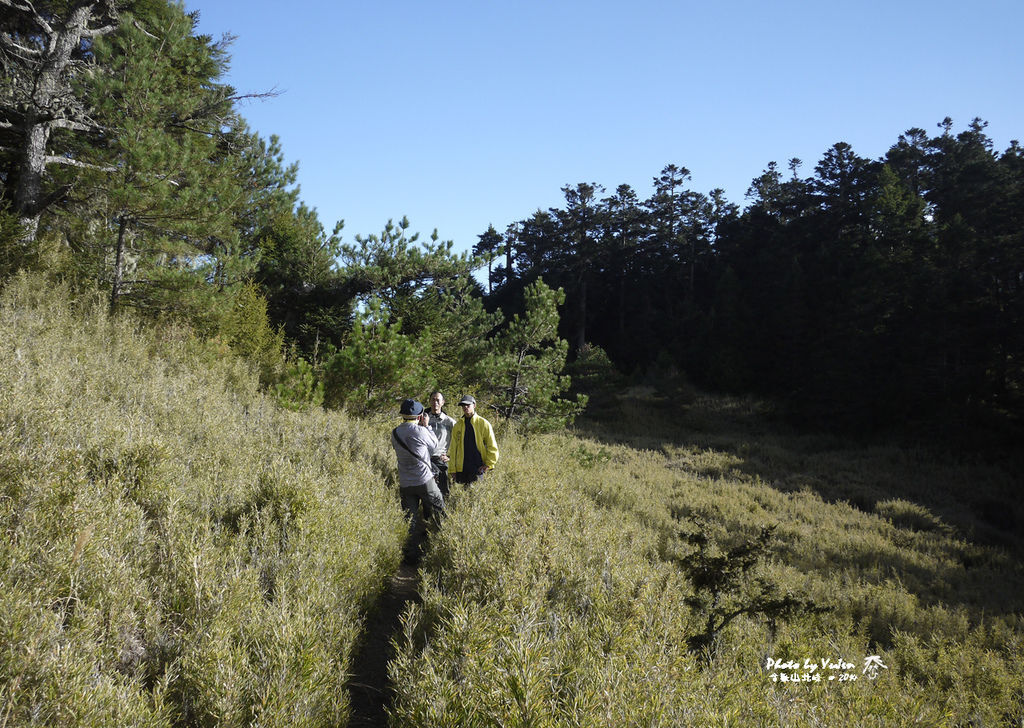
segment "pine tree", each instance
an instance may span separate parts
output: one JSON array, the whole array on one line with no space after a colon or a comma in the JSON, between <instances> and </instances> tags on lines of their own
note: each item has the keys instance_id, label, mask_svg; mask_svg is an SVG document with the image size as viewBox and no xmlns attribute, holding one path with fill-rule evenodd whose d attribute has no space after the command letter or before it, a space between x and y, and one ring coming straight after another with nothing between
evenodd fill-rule
<instances>
[{"instance_id":1,"label":"pine tree","mask_svg":"<svg viewBox=\"0 0 1024 728\"><path fill-rule=\"evenodd\" d=\"M586 395L580 395L575 402L560 397L571 385L570 377L563 375L568 349L567 341L558 337L559 314L557 307L566 301L563 289L552 290L539 278L525 289L525 314L515 315L509 324L489 342L491 349L480 365L478 378L493 408L508 420L520 422L528 429L536 431L551 430L568 425L586 406Z\"/></svg>"},{"instance_id":2,"label":"pine tree","mask_svg":"<svg viewBox=\"0 0 1024 728\"><path fill-rule=\"evenodd\" d=\"M561 269L568 274L566 281L573 305L569 321L573 351L578 353L588 342L587 329L590 312L588 300L593 279L603 263L599 248L604 223L597 197L605 189L595 183L579 183L574 186L564 186L562 190L566 201L565 209L556 212L563 246L559 256Z\"/></svg>"},{"instance_id":3,"label":"pine tree","mask_svg":"<svg viewBox=\"0 0 1024 728\"><path fill-rule=\"evenodd\" d=\"M488 294L493 290L494 278L493 264L503 247L503 238L491 224L486 231L478 236L478 241L473 247L472 254L486 261L487 268Z\"/></svg>"},{"instance_id":4,"label":"pine tree","mask_svg":"<svg viewBox=\"0 0 1024 728\"><path fill-rule=\"evenodd\" d=\"M356 236L354 244L341 244L339 252L340 273L337 285L330 295L350 303L365 302L372 297L379 297L393 317L402 319L406 331L418 331L428 325L434 315L429 309L432 304L422 295L426 289L439 287L444 288L457 278L471 276L472 262L467 254L454 254L452 241L440 241L435 229L428 242L421 242L419 233L409 233L410 223L404 216L397 224L389 219L380 235Z\"/></svg>"},{"instance_id":5,"label":"pine tree","mask_svg":"<svg viewBox=\"0 0 1024 728\"><path fill-rule=\"evenodd\" d=\"M216 82L226 66L226 48L194 33L195 20L176 5L154 4L139 22L126 12L119 32L96 42L94 53L106 71L97 82L96 117L107 131L102 142L81 153L88 165L75 185L80 192L76 211L85 224L70 232L82 268L109 286L110 309L126 304L147 310L183 312L202 326L215 327L216 313L209 296L245 278L255 261L242 255L234 215L243 198L239 183L241 166L239 154L227 145L222 131L236 122L230 88Z\"/></svg>"},{"instance_id":6,"label":"pine tree","mask_svg":"<svg viewBox=\"0 0 1024 728\"><path fill-rule=\"evenodd\" d=\"M42 213L67 193L70 184L61 173L53 174L56 167L82 165L76 154L83 137L106 131L94 120L90 100L98 97L89 93L89 81L96 75L88 72L94 64L92 50L95 40L117 30L120 25L120 12L127 3L110 0L87 0L75 3L19 0L8 0L0 14L0 66L3 70L0 88L0 162L5 168L0 176L6 180L3 191L20 223L23 243L29 247L35 242Z\"/></svg>"},{"instance_id":7,"label":"pine tree","mask_svg":"<svg viewBox=\"0 0 1024 728\"><path fill-rule=\"evenodd\" d=\"M390 318L386 307L381 299L373 296L361 311L357 312L353 326L342 347L328 354L324 361L325 381L324 405L332 407L346 407L357 413L364 414L375 411L396 410L400 400L429 387L432 377L425 364L431 343L427 336L409 336L401 332L402 320Z\"/></svg>"}]
</instances>

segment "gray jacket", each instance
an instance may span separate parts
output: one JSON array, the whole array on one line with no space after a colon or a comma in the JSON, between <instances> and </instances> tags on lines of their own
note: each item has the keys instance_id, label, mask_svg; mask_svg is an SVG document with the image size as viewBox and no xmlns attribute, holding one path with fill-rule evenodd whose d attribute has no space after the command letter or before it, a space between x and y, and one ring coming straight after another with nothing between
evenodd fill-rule
<instances>
[{"instance_id":1,"label":"gray jacket","mask_svg":"<svg viewBox=\"0 0 1024 728\"><path fill-rule=\"evenodd\" d=\"M430 417L429 428L438 440L438 444L430 454L436 456L447 453L455 420L443 412L439 415L435 415L428 410Z\"/></svg>"},{"instance_id":2,"label":"gray jacket","mask_svg":"<svg viewBox=\"0 0 1024 728\"><path fill-rule=\"evenodd\" d=\"M421 427L414 421L404 423L395 428L392 435L392 444L396 452L400 487L411 487L433 482L433 475L430 465L430 456L437 444L437 439L428 427Z\"/></svg>"}]
</instances>

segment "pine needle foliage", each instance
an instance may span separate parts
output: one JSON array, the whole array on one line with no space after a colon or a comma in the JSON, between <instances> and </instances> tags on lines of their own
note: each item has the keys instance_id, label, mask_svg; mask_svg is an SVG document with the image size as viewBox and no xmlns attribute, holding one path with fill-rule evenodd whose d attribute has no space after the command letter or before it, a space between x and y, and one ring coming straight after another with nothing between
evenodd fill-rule
<instances>
[{"instance_id":1,"label":"pine needle foliage","mask_svg":"<svg viewBox=\"0 0 1024 728\"><path fill-rule=\"evenodd\" d=\"M381 299L372 297L364 309L356 314L352 330L342 348L329 351L324 364L325 376L325 403L333 407L347 406L353 412L364 415L384 409L397 411L397 404L411 392L419 392L428 386L429 375L420 363L426 359L430 346L429 331L426 336L414 337L401 333L402 320L392 320Z\"/></svg>"},{"instance_id":2,"label":"pine needle foliage","mask_svg":"<svg viewBox=\"0 0 1024 728\"><path fill-rule=\"evenodd\" d=\"M574 401L560 397L571 386L571 378L563 373L569 344L558 336L559 317L558 306L564 303L565 295L561 289L552 289L539 279L527 287L524 293L525 313L513 315L510 322L489 341L490 350L480 362L478 378L491 401L491 407L508 421L518 422L531 431L549 431L566 427L586 407L587 395L579 394Z\"/></svg>"}]
</instances>

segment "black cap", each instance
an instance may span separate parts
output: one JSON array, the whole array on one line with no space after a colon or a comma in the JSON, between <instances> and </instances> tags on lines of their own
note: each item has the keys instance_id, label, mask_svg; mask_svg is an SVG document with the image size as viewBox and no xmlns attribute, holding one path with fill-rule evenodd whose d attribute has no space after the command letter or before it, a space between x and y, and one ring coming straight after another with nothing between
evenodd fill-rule
<instances>
[{"instance_id":1,"label":"black cap","mask_svg":"<svg viewBox=\"0 0 1024 728\"><path fill-rule=\"evenodd\" d=\"M459 403L460 406L466 404L476 404L475 398L471 395L466 394L462 397Z\"/></svg>"},{"instance_id":2,"label":"black cap","mask_svg":"<svg viewBox=\"0 0 1024 728\"><path fill-rule=\"evenodd\" d=\"M402 402L400 409L400 415L411 417L416 417L423 413L424 409L423 405L418 401L411 399L407 399Z\"/></svg>"}]
</instances>

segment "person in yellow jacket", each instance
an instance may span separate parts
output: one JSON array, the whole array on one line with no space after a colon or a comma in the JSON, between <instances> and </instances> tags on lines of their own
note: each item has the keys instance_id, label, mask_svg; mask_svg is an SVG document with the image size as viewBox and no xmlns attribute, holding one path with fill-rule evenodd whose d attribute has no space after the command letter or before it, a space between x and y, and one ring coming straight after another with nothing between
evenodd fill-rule
<instances>
[{"instance_id":1,"label":"person in yellow jacket","mask_svg":"<svg viewBox=\"0 0 1024 728\"><path fill-rule=\"evenodd\" d=\"M463 416L457 419L453 427L449 449L449 466L456 482L466 484L474 483L480 476L494 468L499 458L499 452L494 434L493 428L489 421L476 413L476 399L470 395L464 395L459 403Z\"/></svg>"}]
</instances>

